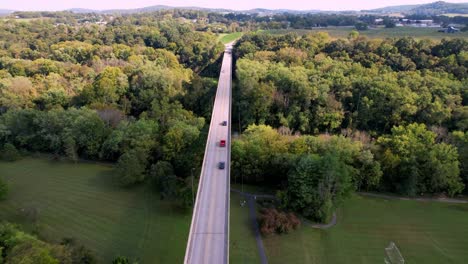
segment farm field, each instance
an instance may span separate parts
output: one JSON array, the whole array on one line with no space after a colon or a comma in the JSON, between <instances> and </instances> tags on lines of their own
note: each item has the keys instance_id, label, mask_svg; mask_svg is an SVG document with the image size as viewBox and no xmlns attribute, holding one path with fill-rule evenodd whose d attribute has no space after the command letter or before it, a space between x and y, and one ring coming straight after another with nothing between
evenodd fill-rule
<instances>
[{"instance_id":1,"label":"farm field","mask_svg":"<svg viewBox=\"0 0 468 264\"><path fill-rule=\"evenodd\" d=\"M437 32L438 28L425 28L403 27L398 27L394 28L381 28L371 29L364 31L359 31L360 35L366 36L373 39L380 38L382 39L387 38L412 37L417 39L421 39L428 38L434 40L440 40L444 38L448 39L453 38L468 38L468 32L462 32L454 34L449 34L445 33ZM265 31L274 34L284 34L290 32L297 32L298 34L302 34L318 32L328 32L332 38L346 38L351 31L355 29L354 27L330 27L326 28L321 28L306 30L275 30Z\"/></svg>"},{"instance_id":2,"label":"farm field","mask_svg":"<svg viewBox=\"0 0 468 264\"><path fill-rule=\"evenodd\" d=\"M191 217L190 212L181 211L168 202L160 200L159 196L147 187L139 187L131 189L123 189L113 184L113 170L111 166L89 163L74 164L63 162L56 162L41 158L27 158L13 163L0 162L0 177L9 182L10 194L7 200L0 202L0 219L22 224L24 229L35 233L41 238L51 241L59 242L63 237L72 237L94 251L100 263L109 263L116 255L123 255L143 263L179 263L183 261Z\"/></svg>"},{"instance_id":3,"label":"farm field","mask_svg":"<svg viewBox=\"0 0 468 264\"><path fill-rule=\"evenodd\" d=\"M450 13L446 13L445 15L444 13L444 16L451 17L455 17L459 16L464 17L468 17L468 14L451 13Z\"/></svg>"},{"instance_id":4,"label":"farm field","mask_svg":"<svg viewBox=\"0 0 468 264\"><path fill-rule=\"evenodd\" d=\"M42 21L51 19L48 17L41 17L39 18L0 18L1 21L9 21L24 22L29 23L37 21Z\"/></svg>"},{"instance_id":5,"label":"farm field","mask_svg":"<svg viewBox=\"0 0 468 264\"><path fill-rule=\"evenodd\" d=\"M313 229L303 224L299 230L286 235L269 237L264 240L269 263L383 263L384 255L384 248L392 241L397 244L407 263L435 263L465 263L468 258L468 204L450 204L435 202L402 201L363 197L355 195L347 201L338 212L338 225L326 230Z\"/></svg>"}]
</instances>

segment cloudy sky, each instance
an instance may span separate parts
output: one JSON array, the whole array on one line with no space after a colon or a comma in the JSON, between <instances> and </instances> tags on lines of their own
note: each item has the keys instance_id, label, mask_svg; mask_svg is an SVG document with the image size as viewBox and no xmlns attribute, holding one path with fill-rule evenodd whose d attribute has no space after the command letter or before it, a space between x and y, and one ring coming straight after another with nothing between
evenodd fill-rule
<instances>
[{"instance_id":1,"label":"cloudy sky","mask_svg":"<svg viewBox=\"0 0 468 264\"><path fill-rule=\"evenodd\" d=\"M187 6L192 6L233 9L242 10L256 8L283 9L287 9L308 10L312 9L327 10L358 10L375 8L396 5L429 3L437 0L324 0L233 0L224 2L219 0L111 0L16 0L0 0L0 9L27 10L63 10L71 8L110 9L123 9L136 8L154 5ZM448 2L467 2L468 0L451 0Z\"/></svg>"}]
</instances>

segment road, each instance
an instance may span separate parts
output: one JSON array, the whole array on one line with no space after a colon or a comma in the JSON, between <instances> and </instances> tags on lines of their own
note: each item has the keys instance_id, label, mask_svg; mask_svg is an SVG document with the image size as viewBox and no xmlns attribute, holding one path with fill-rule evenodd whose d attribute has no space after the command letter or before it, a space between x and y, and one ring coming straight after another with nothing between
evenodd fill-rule
<instances>
[{"instance_id":1,"label":"road","mask_svg":"<svg viewBox=\"0 0 468 264\"><path fill-rule=\"evenodd\" d=\"M199 184L186 251L184 263L189 264L219 264L228 263L229 255L229 201L230 179L230 158L231 136L230 130L231 122L231 92L232 70L232 44L227 44L224 55L221 70L206 146ZM222 139L226 140L226 147L220 147L219 143ZM219 169L218 165L221 161L225 162L225 169ZM227 121L227 126L221 126L222 121Z\"/></svg>"}]
</instances>

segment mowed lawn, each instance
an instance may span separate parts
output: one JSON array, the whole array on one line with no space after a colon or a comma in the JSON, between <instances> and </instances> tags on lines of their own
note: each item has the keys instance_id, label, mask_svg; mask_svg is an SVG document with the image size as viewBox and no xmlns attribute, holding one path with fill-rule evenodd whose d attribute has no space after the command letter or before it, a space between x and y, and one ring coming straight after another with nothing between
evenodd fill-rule
<instances>
[{"instance_id":1,"label":"mowed lawn","mask_svg":"<svg viewBox=\"0 0 468 264\"><path fill-rule=\"evenodd\" d=\"M260 263L260 259L252 226L252 223L249 218L249 208L247 204L241 207L241 201L246 200L241 196L231 191L230 202L230 249L229 255L230 259L230 263Z\"/></svg>"},{"instance_id":2,"label":"mowed lawn","mask_svg":"<svg viewBox=\"0 0 468 264\"><path fill-rule=\"evenodd\" d=\"M191 219L190 212L181 211L168 202L161 201L158 195L148 188L143 186L131 189L124 189L115 185L113 170L111 166L88 163L75 164L34 158L26 158L13 163L0 163L0 177L7 180L10 187L10 194L7 200L0 202L0 219L21 223L25 229L36 233L43 239L58 242L64 237L72 237L95 252L101 263L109 263L116 255L124 255L143 263L182 263Z\"/></svg>"},{"instance_id":3,"label":"mowed lawn","mask_svg":"<svg viewBox=\"0 0 468 264\"><path fill-rule=\"evenodd\" d=\"M397 244L407 263L441 264L454 263L465 264L468 260L468 204L449 204L437 202L426 202L387 200L378 198L366 198L356 195L347 201L338 212L338 225L327 230L317 230L303 225L300 230L283 236L274 236L264 239L269 263L348 263L352 264L361 263L383 263L385 253L384 249L392 240Z\"/></svg>"},{"instance_id":4,"label":"mowed lawn","mask_svg":"<svg viewBox=\"0 0 468 264\"><path fill-rule=\"evenodd\" d=\"M224 44L226 44L238 39L241 37L242 37L243 33L241 32L234 32L236 33L225 34L221 34L218 36L218 40L222 42Z\"/></svg>"}]
</instances>

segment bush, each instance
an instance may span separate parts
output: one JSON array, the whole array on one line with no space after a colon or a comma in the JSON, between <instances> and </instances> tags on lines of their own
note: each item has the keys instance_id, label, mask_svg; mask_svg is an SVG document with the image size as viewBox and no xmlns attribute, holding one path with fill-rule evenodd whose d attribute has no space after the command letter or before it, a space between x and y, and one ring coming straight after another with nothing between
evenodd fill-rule
<instances>
[{"instance_id":1,"label":"bush","mask_svg":"<svg viewBox=\"0 0 468 264\"><path fill-rule=\"evenodd\" d=\"M121 256L119 256L115 258L112 262L112 264L137 264L139 263L135 261L131 262L127 257Z\"/></svg>"},{"instance_id":2,"label":"bush","mask_svg":"<svg viewBox=\"0 0 468 264\"><path fill-rule=\"evenodd\" d=\"M128 259L128 258L120 256L116 257L112 262L112 264L130 264L129 260Z\"/></svg>"},{"instance_id":3,"label":"bush","mask_svg":"<svg viewBox=\"0 0 468 264\"><path fill-rule=\"evenodd\" d=\"M275 233L281 234L288 233L292 230L294 230L300 227L300 221L296 215L292 213L281 212L273 208L262 208L260 211L260 216L258 220L260 225L260 230L263 235L269 235Z\"/></svg>"},{"instance_id":4,"label":"bush","mask_svg":"<svg viewBox=\"0 0 468 264\"><path fill-rule=\"evenodd\" d=\"M66 247L70 252L71 260L71 264L96 264L97 262L96 258L91 250L82 245L77 244L76 240L73 238L64 238L61 243L61 245L66 246Z\"/></svg>"},{"instance_id":5,"label":"bush","mask_svg":"<svg viewBox=\"0 0 468 264\"><path fill-rule=\"evenodd\" d=\"M5 182L0 179L0 201L5 199L8 193L8 186Z\"/></svg>"},{"instance_id":6,"label":"bush","mask_svg":"<svg viewBox=\"0 0 468 264\"><path fill-rule=\"evenodd\" d=\"M1 257L4 259L5 263L15 264L24 263L38 263L47 264L72 263L70 257L70 253L66 247L62 245L51 244L40 240L34 236L26 233L17 228L15 225L7 223L0 223L0 245L2 249L2 253Z\"/></svg>"},{"instance_id":7,"label":"bush","mask_svg":"<svg viewBox=\"0 0 468 264\"><path fill-rule=\"evenodd\" d=\"M13 144L7 143L3 146L1 153L0 154L0 159L7 161L15 161L19 159L20 159L21 156L19 152Z\"/></svg>"}]
</instances>

